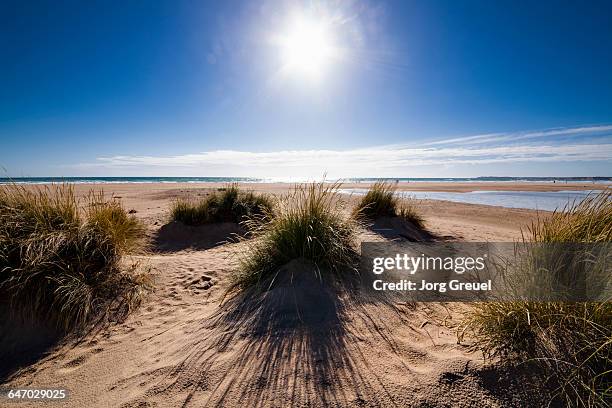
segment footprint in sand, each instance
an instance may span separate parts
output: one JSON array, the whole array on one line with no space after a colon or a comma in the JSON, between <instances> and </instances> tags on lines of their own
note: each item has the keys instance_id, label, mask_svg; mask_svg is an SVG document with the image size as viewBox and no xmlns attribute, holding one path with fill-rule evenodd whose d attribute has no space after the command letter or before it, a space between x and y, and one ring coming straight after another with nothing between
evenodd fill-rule
<instances>
[{"instance_id":1,"label":"footprint in sand","mask_svg":"<svg viewBox=\"0 0 612 408\"><path fill-rule=\"evenodd\" d=\"M214 284L213 280L212 282L212 277L206 275L202 275L202 276L195 279L191 281L191 282L187 285L192 287L192 289L199 290L207 290L211 288Z\"/></svg>"},{"instance_id":2,"label":"footprint in sand","mask_svg":"<svg viewBox=\"0 0 612 408\"><path fill-rule=\"evenodd\" d=\"M96 347L87 352L74 358L63 364L61 368L57 371L60 373L64 373L75 370L88 360L91 356L100 353L104 351L104 347Z\"/></svg>"},{"instance_id":3,"label":"footprint in sand","mask_svg":"<svg viewBox=\"0 0 612 408\"><path fill-rule=\"evenodd\" d=\"M75 358L69 361L62 366L65 368L73 368L79 366L84 362L86 361L88 356L84 355L82 355L80 356Z\"/></svg>"}]
</instances>

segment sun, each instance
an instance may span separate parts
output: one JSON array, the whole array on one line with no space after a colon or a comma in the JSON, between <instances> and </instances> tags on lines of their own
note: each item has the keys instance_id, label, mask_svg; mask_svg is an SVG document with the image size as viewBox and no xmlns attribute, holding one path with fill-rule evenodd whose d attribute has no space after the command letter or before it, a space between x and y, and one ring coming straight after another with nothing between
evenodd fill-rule
<instances>
[{"instance_id":1,"label":"sun","mask_svg":"<svg viewBox=\"0 0 612 408\"><path fill-rule=\"evenodd\" d=\"M299 16L292 19L285 33L278 36L278 43L280 50L283 69L290 73L312 79L318 79L326 72L338 57L339 53L330 24L323 20L311 19L304 16Z\"/></svg>"}]
</instances>

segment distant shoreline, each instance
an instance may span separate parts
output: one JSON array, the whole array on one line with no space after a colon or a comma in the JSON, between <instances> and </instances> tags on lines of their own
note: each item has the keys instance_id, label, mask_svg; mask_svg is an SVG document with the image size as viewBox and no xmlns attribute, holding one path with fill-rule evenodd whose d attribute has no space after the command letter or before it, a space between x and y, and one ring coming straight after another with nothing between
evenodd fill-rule
<instances>
[{"instance_id":1,"label":"distant shoreline","mask_svg":"<svg viewBox=\"0 0 612 408\"><path fill-rule=\"evenodd\" d=\"M103 181L96 179L84 181L76 181L72 179L62 179L50 181L28 181L20 180L4 181L0 180L0 185L6 185L12 183L33 187L48 185L55 183L67 183L72 185L76 192L86 192L92 189L102 189L108 191L133 191L166 192L178 190L201 190L223 188L229 183L236 183L248 190L264 192L284 193L290 191L294 185L304 182L240 181L236 180L220 181L145 181L141 179L130 181L109 180ZM575 181L566 183L547 181L462 181L458 179L454 181L424 181L398 182L394 184L398 192L434 192L457 193L486 192L553 192L599 190L604 190L612 187L612 182ZM365 189L369 187L374 181L341 181L341 190Z\"/></svg>"},{"instance_id":2,"label":"distant shoreline","mask_svg":"<svg viewBox=\"0 0 612 408\"><path fill-rule=\"evenodd\" d=\"M83 184L204 184L230 183L263 184L289 184L316 181L321 179L281 177L267 178L245 177L12 177L0 177L0 184L14 183L21 184L43 184L60 183ZM605 185L612 184L612 177L591 177L487 177L461 178L385 178L360 177L324 180L328 182L341 182L345 184L367 184L382 180L397 183L403 187L407 185L416 186L415 191L423 191L422 187L431 183L435 185L482 184L500 183L502 185L531 184L557 184L567 186L574 190L575 184L589 184L590 188L594 185L601 184Z\"/></svg>"},{"instance_id":3,"label":"distant shoreline","mask_svg":"<svg viewBox=\"0 0 612 408\"><path fill-rule=\"evenodd\" d=\"M517 208L543 210L552 210L576 199L580 199L591 192L612 188L610 183L574 182L570 183L534 182L492 182L488 181L470 182L455 181L451 182L436 181L434 182L398 182L395 186L399 195L426 200L441 200L474 205L500 206L508 208ZM100 190L118 197L130 197L136 195L146 197L197 195L227 186L227 182L150 182L92 182L71 184L77 196L85 196L92 190ZM243 189L280 195L290 192L296 183L240 182L239 184ZM358 195L373 183L363 182L343 182L339 191L347 195ZM41 183L37 184L27 183L21 185L27 188L38 188L49 184Z\"/></svg>"}]
</instances>

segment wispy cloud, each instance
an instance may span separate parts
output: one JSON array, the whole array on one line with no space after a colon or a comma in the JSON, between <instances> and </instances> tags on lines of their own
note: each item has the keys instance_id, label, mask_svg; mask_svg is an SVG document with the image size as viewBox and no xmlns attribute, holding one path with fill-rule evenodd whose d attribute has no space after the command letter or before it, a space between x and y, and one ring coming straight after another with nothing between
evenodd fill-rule
<instances>
[{"instance_id":1,"label":"wispy cloud","mask_svg":"<svg viewBox=\"0 0 612 408\"><path fill-rule=\"evenodd\" d=\"M612 126L593 126L587 127L571 128L524 132L478 135L433 142L426 145L411 145L375 146L368 148L336 150L287 150L262 152L227 150L218 150L163 156L137 155L122 155L98 157L94 162L74 164L67 167L87 172L158 174L178 173L183 174L228 174L272 175L285 174L293 176L316 175L326 171L331 175L351 176L365 174L397 174L403 171L415 174L419 167L447 168L463 165L515 165L518 170L526 164L547 163L552 167L556 163L581 162L612 162L612 137L605 133L612 131ZM557 138L568 135L575 138L570 140ZM559 164L561 170L567 165Z\"/></svg>"},{"instance_id":2,"label":"wispy cloud","mask_svg":"<svg viewBox=\"0 0 612 408\"><path fill-rule=\"evenodd\" d=\"M277 170L286 168L339 169L367 169L400 168L431 165L483 164L500 163L537 162L552 162L612 160L612 143L606 144L581 144L558 146L547 145L539 146L503 146L492 148L452 148L398 149L387 147L375 147L367 149L337 150L294 150L270 152L251 152L228 150L221 150L191 154L168 156L123 156L101 157L94 163L83 163L75 166L82 168L205 168L213 166L220 166Z\"/></svg>"},{"instance_id":3,"label":"wispy cloud","mask_svg":"<svg viewBox=\"0 0 612 408\"><path fill-rule=\"evenodd\" d=\"M495 142L514 141L540 138L545 137L549 138L562 136L567 137L602 136L609 136L612 131L612 125L600 125L596 126L590 126L563 128L555 128L542 130L517 132L499 133L494 133L454 138L447 139L425 143L423 146L443 145L456 144L462 145L471 144L479 144Z\"/></svg>"}]
</instances>

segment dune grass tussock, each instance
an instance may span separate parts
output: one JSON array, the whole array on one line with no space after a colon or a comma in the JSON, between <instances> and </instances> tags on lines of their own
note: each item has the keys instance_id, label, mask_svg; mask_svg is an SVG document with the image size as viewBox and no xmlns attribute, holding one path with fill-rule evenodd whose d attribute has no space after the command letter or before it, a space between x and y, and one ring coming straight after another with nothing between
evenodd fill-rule
<instances>
[{"instance_id":1,"label":"dune grass tussock","mask_svg":"<svg viewBox=\"0 0 612 408\"><path fill-rule=\"evenodd\" d=\"M383 216L396 216L398 205L398 199L395 195L396 189L393 185L387 182L380 181L373 184L364 196L363 196L354 210L354 215L369 218L373 218Z\"/></svg>"},{"instance_id":2,"label":"dune grass tussock","mask_svg":"<svg viewBox=\"0 0 612 408\"><path fill-rule=\"evenodd\" d=\"M568 206L562 211L555 211L551 217L543 221L534 222L527 230L527 235L532 241L541 242L612 242L612 190L606 190L598 194L592 194L578 204Z\"/></svg>"},{"instance_id":3,"label":"dune grass tussock","mask_svg":"<svg viewBox=\"0 0 612 408\"><path fill-rule=\"evenodd\" d=\"M47 187L35 189L16 185L0 186L0 303L4 304L14 316L28 320L49 321L65 331L81 327L108 312L110 307L121 308L124 312L137 305L148 283L147 275L136 271L134 267L123 269L120 264L123 255L144 248L144 226L136 219L127 215L119 203L113 200L106 201L102 193L91 192L83 204L77 199L71 187L67 185Z\"/></svg>"},{"instance_id":4,"label":"dune grass tussock","mask_svg":"<svg viewBox=\"0 0 612 408\"><path fill-rule=\"evenodd\" d=\"M372 220L379 217L400 217L405 219L421 229L424 225L424 220L416 210L413 204L406 199L402 200L396 196L396 187L388 182L380 181L373 184L365 195L361 199L353 211L354 218Z\"/></svg>"},{"instance_id":5,"label":"dune grass tussock","mask_svg":"<svg viewBox=\"0 0 612 408\"><path fill-rule=\"evenodd\" d=\"M425 222L423 218L412 203L406 202L408 200L404 199L399 208L397 212L396 216L401 218L410 222L415 226L420 229L425 229Z\"/></svg>"},{"instance_id":6,"label":"dune grass tussock","mask_svg":"<svg viewBox=\"0 0 612 408\"><path fill-rule=\"evenodd\" d=\"M142 250L146 247L145 240L145 226L133 216L128 214L118 201L114 200L105 200L104 193L100 191L90 193L85 211L85 217L86 226L98 232L107 237L116 247L119 252L123 254L130 253L136 253Z\"/></svg>"},{"instance_id":7,"label":"dune grass tussock","mask_svg":"<svg viewBox=\"0 0 612 408\"><path fill-rule=\"evenodd\" d=\"M340 272L346 268L354 268L356 263L355 240L357 222L342 210L343 204L338 193L339 184L327 185L320 182L296 187L292 193L280 199L273 216L262 222L256 220L248 221L249 227L256 239L244 244L249 245L240 261L239 271L230 290L249 287L272 278L281 266L295 259L304 259L312 262L317 267L317 273L324 273L321 271Z\"/></svg>"},{"instance_id":8,"label":"dune grass tussock","mask_svg":"<svg viewBox=\"0 0 612 408\"><path fill-rule=\"evenodd\" d=\"M477 304L466 318L465 327L473 336L476 346L488 355L512 356L533 362L544 367L556 384L555 397L566 406L585 407L605 407L612 401L612 302L608 299L602 302L538 302L520 301L492 302ZM555 212L551 216L539 220L529 227L524 237L534 242L549 243L610 243L612 236L612 195L609 190L590 197L578 204L566 207L564 211ZM542 273L531 269L522 272L529 274ZM601 277L610 282L610 271L608 266L607 276ZM545 253L545 261L554 261ZM545 270L559 270L552 268Z\"/></svg>"},{"instance_id":9,"label":"dune grass tussock","mask_svg":"<svg viewBox=\"0 0 612 408\"><path fill-rule=\"evenodd\" d=\"M187 225L200 225L218 222L233 222L238 223L243 221L247 218L259 218L264 217L272 211L273 205L272 200L267 195L259 194L249 191L242 191L235 183L225 188L213 193L198 201L188 200L179 200L174 203L171 212L171 219L175 221L179 221Z\"/></svg>"}]
</instances>

